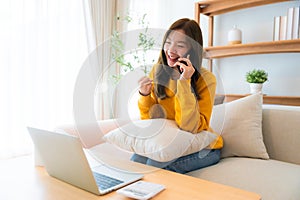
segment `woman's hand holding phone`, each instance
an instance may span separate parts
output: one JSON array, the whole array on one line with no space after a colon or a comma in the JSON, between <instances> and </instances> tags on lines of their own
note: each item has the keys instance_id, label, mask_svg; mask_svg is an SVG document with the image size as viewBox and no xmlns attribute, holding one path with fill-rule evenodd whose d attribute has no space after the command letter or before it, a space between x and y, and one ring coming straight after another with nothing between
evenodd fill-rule
<instances>
[{"instance_id":1,"label":"woman's hand holding phone","mask_svg":"<svg viewBox=\"0 0 300 200\"><path fill-rule=\"evenodd\" d=\"M179 58L177 62L176 61L175 66L178 66L179 71L181 74L180 79L190 79L195 71L195 70L190 60L189 59L190 55L188 55L187 58Z\"/></svg>"}]
</instances>

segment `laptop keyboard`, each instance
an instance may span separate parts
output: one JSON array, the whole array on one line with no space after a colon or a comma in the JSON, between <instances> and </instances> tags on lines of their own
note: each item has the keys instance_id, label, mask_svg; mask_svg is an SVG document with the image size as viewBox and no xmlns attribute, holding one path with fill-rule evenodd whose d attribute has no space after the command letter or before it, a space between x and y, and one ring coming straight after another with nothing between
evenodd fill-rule
<instances>
[{"instance_id":1,"label":"laptop keyboard","mask_svg":"<svg viewBox=\"0 0 300 200\"><path fill-rule=\"evenodd\" d=\"M101 174L93 172L96 182L98 186L101 190L104 190L112 187L117 185L121 183L123 183L123 181L117 179Z\"/></svg>"}]
</instances>

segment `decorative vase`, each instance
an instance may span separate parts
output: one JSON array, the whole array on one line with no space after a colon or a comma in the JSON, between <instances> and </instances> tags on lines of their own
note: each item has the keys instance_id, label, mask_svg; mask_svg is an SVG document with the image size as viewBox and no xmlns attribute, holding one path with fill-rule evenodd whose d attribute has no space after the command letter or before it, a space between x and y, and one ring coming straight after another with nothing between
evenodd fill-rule
<instances>
[{"instance_id":1,"label":"decorative vase","mask_svg":"<svg viewBox=\"0 0 300 200\"><path fill-rule=\"evenodd\" d=\"M263 85L262 83L251 83L249 84L250 86L250 93L253 94L258 93L262 93L262 89Z\"/></svg>"},{"instance_id":2,"label":"decorative vase","mask_svg":"<svg viewBox=\"0 0 300 200\"><path fill-rule=\"evenodd\" d=\"M242 33L240 29L239 30L235 24L232 29L228 32L228 44L231 45L237 44L241 44L242 38Z\"/></svg>"}]
</instances>

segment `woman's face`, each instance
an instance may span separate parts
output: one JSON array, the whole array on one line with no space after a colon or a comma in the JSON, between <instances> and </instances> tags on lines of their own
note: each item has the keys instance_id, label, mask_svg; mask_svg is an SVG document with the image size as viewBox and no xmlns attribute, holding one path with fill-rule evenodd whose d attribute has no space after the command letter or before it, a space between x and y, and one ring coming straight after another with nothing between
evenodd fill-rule
<instances>
[{"instance_id":1,"label":"woman's face","mask_svg":"<svg viewBox=\"0 0 300 200\"><path fill-rule=\"evenodd\" d=\"M187 41L187 37L184 32L183 30L179 29L180 30L175 30L170 33L168 37L167 37L163 47L164 47L164 52L166 56L168 65L171 67L175 67L174 65L180 57L184 57L188 56L185 54L190 50L191 46Z\"/></svg>"}]
</instances>

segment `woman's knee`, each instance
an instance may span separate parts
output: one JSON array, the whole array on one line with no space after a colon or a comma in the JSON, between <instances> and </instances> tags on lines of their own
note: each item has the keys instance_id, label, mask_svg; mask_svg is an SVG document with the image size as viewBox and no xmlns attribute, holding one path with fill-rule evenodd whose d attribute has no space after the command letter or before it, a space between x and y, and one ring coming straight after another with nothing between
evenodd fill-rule
<instances>
[{"instance_id":1,"label":"woman's knee","mask_svg":"<svg viewBox=\"0 0 300 200\"><path fill-rule=\"evenodd\" d=\"M213 165L219 162L220 158L220 150L208 150L206 149L199 152L195 153L179 158L178 160L166 167L166 169L180 173L185 173L199 169Z\"/></svg>"},{"instance_id":2,"label":"woman's knee","mask_svg":"<svg viewBox=\"0 0 300 200\"><path fill-rule=\"evenodd\" d=\"M137 154L133 154L130 160L136 162L144 164L148 163L147 162L148 158Z\"/></svg>"},{"instance_id":3,"label":"woman's knee","mask_svg":"<svg viewBox=\"0 0 300 200\"><path fill-rule=\"evenodd\" d=\"M159 168L164 168L171 164L173 161L163 162L156 161L151 159L148 159L146 164L152 166Z\"/></svg>"}]
</instances>

